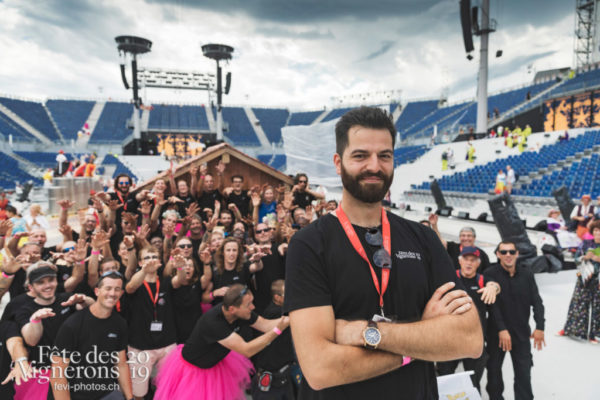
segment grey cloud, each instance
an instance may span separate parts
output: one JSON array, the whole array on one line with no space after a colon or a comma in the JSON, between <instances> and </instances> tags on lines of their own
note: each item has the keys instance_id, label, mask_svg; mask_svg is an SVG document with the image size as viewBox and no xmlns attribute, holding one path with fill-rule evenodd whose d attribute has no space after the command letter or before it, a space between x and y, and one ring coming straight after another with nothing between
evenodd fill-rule
<instances>
[{"instance_id":1,"label":"grey cloud","mask_svg":"<svg viewBox=\"0 0 600 400\"><path fill-rule=\"evenodd\" d=\"M255 32L262 35L270 37L288 38L299 39L312 40L316 40L335 39L335 37L329 28L325 33L316 29L309 30L303 31L297 31L281 27L277 27L271 26L269 27L263 26L256 28Z\"/></svg>"},{"instance_id":2,"label":"grey cloud","mask_svg":"<svg viewBox=\"0 0 600 400\"><path fill-rule=\"evenodd\" d=\"M392 41L383 41L380 48L377 50L358 60L357 62L369 61L374 59L386 53L393 47L395 43Z\"/></svg>"}]
</instances>

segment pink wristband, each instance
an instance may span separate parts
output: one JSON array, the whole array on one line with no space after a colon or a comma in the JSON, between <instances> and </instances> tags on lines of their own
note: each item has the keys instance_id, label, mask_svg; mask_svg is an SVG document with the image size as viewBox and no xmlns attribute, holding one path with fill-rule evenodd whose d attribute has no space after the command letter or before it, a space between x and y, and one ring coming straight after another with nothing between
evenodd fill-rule
<instances>
[{"instance_id":1,"label":"pink wristband","mask_svg":"<svg viewBox=\"0 0 600 400\"><path fill-rule=\"evenodd\" d=\"M208 294L210 295L210 299L213 300L214 300L214 296L212 291Z\"/></svg>"},{"instance_id":2,"label":"pink wristband","mask_svg":"<svg viewBox=\"0 0 600 400\"><path fill-rule=\"evenodd\" d=\"M14 277L14 274L6 274L3 270L1 276L5 278L10 278Z\"/></svg>"},{"instance_id":3,"label":"pink wristband","mask_svg":"<svg viewBox=\"0 0 600 400\"><path fill-rule=\"evenodd\" d=\"M30 323L37 324L35 323L39 323L42 321L40 320L34 319L30 319Z\"/></svg>"},{"instance_id":4,"label":"pink wristband","mask_svg":"<svg viewBox=\"0 0 600 400\"><path fill-rule=\"evenodd\" d=\"M177 267L177 270L183 270L183 267Z\"/></svg>"},{"instance_id":5,"label":"pink wristband","mask_svg":"<svg viewBox=\"0 0 600 400\"><path fill-rule=\"evenodd\" d=\"M273 329L273 333L274 331L277 335L281 335L282 331L279 328L275 327Z\"/></svg>"},{"instance_id":6,"label":"pink wristband","mask_svg":"<svg viewBox=\"0 0 600 400\"><path fill-rule=\"evenodd\" d=\"M92 250L91 255L100 255L101 252L100 251L96 251Z\"/></svg>"}]
</instances>

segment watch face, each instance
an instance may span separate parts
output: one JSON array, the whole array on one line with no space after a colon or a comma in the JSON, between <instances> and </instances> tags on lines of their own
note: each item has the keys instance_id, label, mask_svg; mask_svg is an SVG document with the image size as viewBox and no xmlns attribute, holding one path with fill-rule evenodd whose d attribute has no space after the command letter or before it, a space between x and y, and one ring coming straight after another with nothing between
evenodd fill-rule
<instances>
[{"instance_id":1,"label":"watch face","mask_svg":"<svg viewBox=\"0 0 600 400\"><path fill-rule=\"evenodd\" d=\"M372 346L375 346L380 343L381 335L378 329L372 327L368 327L364 332L365 340L368 344Z\"/></svg>"}]
</instances>

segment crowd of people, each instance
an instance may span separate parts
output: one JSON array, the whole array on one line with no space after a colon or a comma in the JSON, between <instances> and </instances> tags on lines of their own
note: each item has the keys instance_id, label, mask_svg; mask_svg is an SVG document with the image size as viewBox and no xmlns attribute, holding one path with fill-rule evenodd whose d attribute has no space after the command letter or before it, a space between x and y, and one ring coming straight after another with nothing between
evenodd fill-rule
<instances>
[{"instance_id":1,"label":"crowd of people","mask_svg":"<svg viewBox=\"0 0 600 400\"><path fill-rule=\"evenodd\" d=\"M0 398L32 399L63 398L83 399L142 398L199 398L238 398L252 379L253 398L271 398L278 394L293 399L298 372L292 347L288 318L281 315L285 291L285 258L289 239L301 228L337 207L337 201L326 202L324 194L311 188L305 173L295 175L293 188L267 186L246 188L243 175L234 175L228 185L222 179L226 164L220 163L210 172L204 164L191 170L189 178L176 179L171 171L167 180L158 179L151 190L134 190L132 177L122 174L115 177L113 190L91 194L88 208L73 210L74 202L61 199L58 226L62 240L57 246L46 246L49 224L35 204L26 218L19 218L11 204L6 205L6 219L0 222L0 245L5 251L0 279L0 294L10 293L10 300L2 315L0 340L4 345L0 373L19 382L0 386ZM69 214L77 213L80 229L69 226Z\"/></svg>"}]
</instances>

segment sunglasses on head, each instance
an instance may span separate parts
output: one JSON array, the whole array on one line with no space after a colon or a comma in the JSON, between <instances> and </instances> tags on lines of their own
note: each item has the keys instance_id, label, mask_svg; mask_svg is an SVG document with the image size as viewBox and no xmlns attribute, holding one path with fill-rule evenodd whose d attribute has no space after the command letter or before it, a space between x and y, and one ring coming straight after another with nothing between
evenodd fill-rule
<instances>
[{"instance_id":1,"label":"sunglasses on head","mask_svg":"<svg viewBox=\"0 0 600 400\"><path fill-rule=\"evenodd\" d=\"M181 249L190 248L194 247L193 246L192 244L187 244L183 243L185 244L178 244L177 247Z\"/></svg>"},{"instance_id":2,"label":"sunglasses on head","mask_svg":"<svg viewBox=\"0 0 600 400\"><path fill-rule=\"evenodd\" d=\"M248 292L248 288L249 287L245 286L244 287L240 292L240 293L237 298L243 298Z\"/></svg>"},{"instance_id":3,"label":"sunglasses on head","mask_svg":"<svg viewBox=\"0 0 600 400\"><path fill-rule=\"evenodd\" d=\"M498 250L498 252L502 255L510 254L511 255L515 255L517 252L517 250Z\"/></svg>"},{"instance_id":4,"label":"sunglasses on head","mask_svg":"<svg viewBox=\"0 0 600 400\"><path fill-rule=\"evenodd\" d=\"M263 228L265 229L256 230L256 234L260 234L268 232L272 229L270 228Z\"/></svg>"},{"instance_id":5,"label":"sunglasses on head","mask_svg":"<svg viewBox=\"0 0 600 400\"><path fill-rule=\"evenodd\" d=\"M75 250L75 246L71 246L69 247L63 248L62 252L65 253L67 253L71 251Z\"/></svg>"},{"instance_id":6,"label":"sunglasses on head","mask_svg":"<svg viewBox=\"0 0 600 400\"><path fill-rule=\"evenodd\" d=\"M122 274L120 272L116 271L112 270L114 271L108 271L101 274L97 283L97 286L99 286L99 283L105 278L109 278L125 280Z\"/></svg>"},{"instance_id":7,"label":"sunglasses on head","mask_svg":"<svg viewBox=\"0 0 600 400\"><path fill-rule=\"evenodd\" d=\"M377 267L382 268L390 269L392 265L391 255L383 248L381 248L373 254L373 262ZM381 247L383 244L383 239L381 230L378 228L368 228L365 235L365 239L369 245L374 246Z\"/></svg>"}]
</instances>

